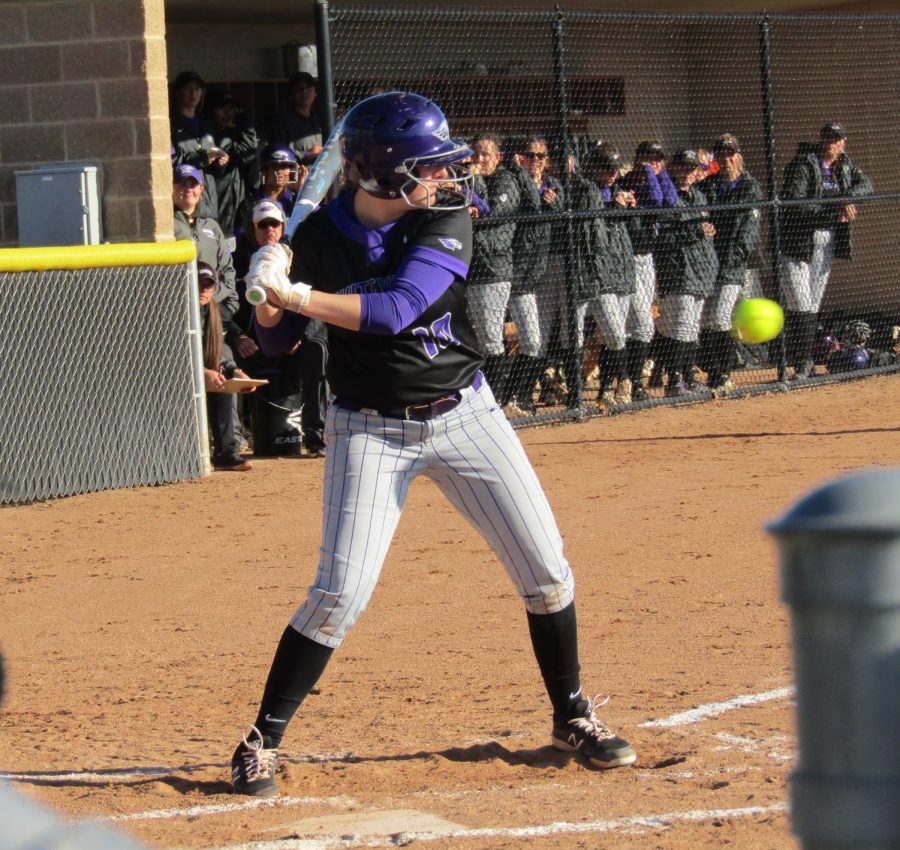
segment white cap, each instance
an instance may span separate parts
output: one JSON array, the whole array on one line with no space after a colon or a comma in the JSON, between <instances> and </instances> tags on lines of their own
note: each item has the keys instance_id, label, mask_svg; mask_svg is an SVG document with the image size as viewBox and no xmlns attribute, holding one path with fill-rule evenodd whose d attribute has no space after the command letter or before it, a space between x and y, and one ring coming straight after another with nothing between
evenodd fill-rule
<instances>
[{"instance_id":1,"label":"white cap","mask_svg":"<svg viewBox=\"0 0 900 850\"><path fill-rule=\"evenodd\" d=\"M255 205L252 210L252 218L254 225L264 220L276 220L283 224L285 223L284 213L281 205L270 200L262 200Z\"/></svg>"}]
</instances>

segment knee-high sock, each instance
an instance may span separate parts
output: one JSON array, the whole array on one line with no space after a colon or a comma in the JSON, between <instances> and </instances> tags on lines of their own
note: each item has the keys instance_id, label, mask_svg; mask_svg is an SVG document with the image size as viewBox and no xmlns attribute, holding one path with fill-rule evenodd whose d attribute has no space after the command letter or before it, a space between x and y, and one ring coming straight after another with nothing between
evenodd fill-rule
<instances>
[{"instance_id":1,"label":"knee-high sock","mask_svg":"<svg viewBox=\"0 0 900 850\"><path fill-rule=\"evenodd\" d=\"M503 404L506 391L506 379L508 368L508 361L506 355L492 355L485 357L485 362L483 370L487 383L491 388L495 397L499 403Z\"/></svg>"},{"instance_id":2,"label":"knee-high sock","mask_svg":"<svg viewBox=\"0 0 900 850\"><path fill-rule=\"evenodd\" d=\"M681 365L680 369L683 381L693 381L693 369L697 357L699 345L698 341L687 341L683 343L681 357Z\"/></svg>"},{"instance_id":3,"label":"knee-high sock","mask_svg":"<svg viewBox=\"0 0 900 850\"><path fill-rule=\"evenodd\" d=\"M717 355L717 346L718 332L710 330L701 330L699 337L699 349L697 354L696 365L704 372L708 375L716 371L718 362Z\"/></svg>"},{"instance_id":4,"label":"knee-high sock","mask_svg":"<svg viewBox=\"0 0 900 850\"><path fill-rule=\"evenodd\" d=\"M809 313L800 313L800 323L798 335L797 352L796 364L798 368L804 365L804 362L812 360L812 353L818 322L818 313L811 312Z\"/></svg>"},{"instance_id":5,"label":"knee-high sock","mask_svg":"<svg viewBox=\"0 0 900 850\"><path fill-rule=\"evenodd\" d=\"M583 377L582 366L584 354L583 349L579 348L565 350L564 361L564 370L568 392L566 403L568 408L576 408L581 404L583 391Z\"/></svg>"},{"instance_id":6,"label":"knee-high sock","mask_svg":"<svg viewBox=\"0 0 900 850\"><path fill-rule=\"evenodd\" d=\"M271 667L255 724L266 740L267 747L278 747L290 721L303 701L308 695L320 677L333 653L333 649L306 638L289 625L285 630L278 645Z\"/></svg>"},{"instance_id":7,"label":"knee-high sock","mask_svg":"<svg viewBox=\"0 0 900 850\"><path fill-rule=\"evenodd\" d=\"M528 407L532 407L535 387L539 376L544 368L544 359L525 355L519 355L515 361L517 365L518 373L515 383L514 396L519 403Z\"/></svg>"},{"instance_id":8,"label":"knee-high sock","mask_svg":"<svg viewBox=\"0 0 900 850\"><path fill-rule=\"evenodd\" d=\"M797 367L799 364L798 352L802 346L802 328L804 314L796 311L785 311L785 322L784 329L786 362L788 366Z\"/></svg>"},{"instance_id":9,"label":"knee-high sock","mask_svg":"<svg viewBox=\"0 0 900 850\"><path fill-rule=\"evenodd\" d=\"M715 343L715 353L714 362L717 366L720 377L729 377L735 363L736 348L734 339L730 331L720 331L717 335L717 339Z\"/></svg>"},{"instance_id":10,"label":"knee-high sock","mask_svg":"<svg viewBox=\"0 0 900 850\"><path fill-rule=\"evenodd\" d=\"M649 355L650 347L650 343L635 339L629 339L626 345L627 357L627 374L631 381L633 386L640 386L643 381L643 369Z\"/></svg>"},{"instance_id":11,"label":"knee-high sock","mask_svg":"<svg viewBox=\"0 0 900 850\"><path fill-rule=\"evenodd\" d=\"M683 349L680 342L676 339L660 336L656 348L658 355L657 360L663 371L668 377L670 382L674 384L679 378L679 374L681 367L681 361Z\"/></svg>"},{"instance_id":12,"label":"knee-high sock","mask_svg":"<svg viewBox=\"0 0 900 850\"><path fill-rule=\"evenodd\" d=\"M527 614L530 634L535 655L553 710L554 721L568 720L572 715L572 706L582 699L580 679L580 666L578 658L577 627L574 602L561 611L547 615Z\"/></svg>"}]
</instances>

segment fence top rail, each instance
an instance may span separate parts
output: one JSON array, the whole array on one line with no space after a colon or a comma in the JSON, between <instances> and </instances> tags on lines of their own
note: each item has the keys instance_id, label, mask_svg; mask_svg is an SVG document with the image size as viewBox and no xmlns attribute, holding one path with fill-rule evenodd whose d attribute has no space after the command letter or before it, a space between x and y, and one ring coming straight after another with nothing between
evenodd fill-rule
<instances>
[{"instance_id":1,"label":"fence top rail","mask_svg":"<svg viewBox=\"0 0 900 850\"><path fill-rule=\"evenodd\" d=\"M196 246L190 239L164 243L133 243L94 245L16 248L0 249L0 272L18 272L116 267L125 266L175 265L192 262L196 257Z\"/></svg>"},{"instance_id":2,"label":"fence top rail","mask_svg":"<svg viewBox=\"0 0 900 850\"><path fill-rule=\"evenodd\" d=\"M744 13L593 10L554 8L549 5L546 10L503 7L369 6L333 4L329 6L329 17L334 20L372 20L453 21L467 19L490 21L549 22L561 18L568 22L616 21L621 22L672 22L706 24L715 21L733 23L738 22L758 24L765 20L770 23L819 24L865 24L888 23L900 24L900 14L850 13L841 14L812 12L802 13L779 13L757 12Z\"/></svg>"}]
</instances>

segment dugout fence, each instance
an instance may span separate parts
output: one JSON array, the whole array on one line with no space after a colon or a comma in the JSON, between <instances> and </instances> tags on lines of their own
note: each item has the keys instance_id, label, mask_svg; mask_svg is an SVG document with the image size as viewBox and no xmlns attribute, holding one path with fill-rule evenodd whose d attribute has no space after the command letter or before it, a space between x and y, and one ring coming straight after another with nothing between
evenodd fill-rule
<instances>
[{"instance_id":1,"label":"dugout fence","mask_svg":"<svg viewBox=\"0 0 900 850\"><path fill-rule=\"evenodd\" d=\"M529 229L546 224L553 233L546 255L527 260L546 268L523 288L516 288L521 268L511 275L511 292L481 298L482 310L502 317L507 400L516 386L528 388L510 414L518 425L638 409L650 405L695 401L712 396L698 334L687 395L670 395L654 373L667 360L667 337L660 334L661 279L650 295L632 292L632 302L651 312L656 325L642 375L648 396L600 404L597 398L610 344L609 316L579 287L578 231L585 221L651 220L657 232L666 231L684 210L574 204L578 191L566 162L584 160L600 141L621 154L620 179L636 178L635 152L642 141L658 141L670 160L677 150L692 150L702 158L711 155L716 137L728 132L738 139L745 169L760 183L761 195L751 202L720 201L709 183L701 213L711 218L744 209L757 218L758 234L740 277L740 299L763 296L794 307L783 286L785 247L800 216L825 221L846 203L855 205L852 260L834 259L822 300L803 311L814 314L812 354L817 376L793 381L791 340L786 333L766 345L736 345L729 394L778 391L898 370L900 303L897 270L900 260L900 162L892 151L900 132L900 16L675 14L432 7L381 8L317 3L321 90L330 124L360 98L385 90L410 90L432 97L448 116L452 136L469 140L486 131L502 137L506 166L536 136L547 141L549 173L560 185L563 203L475 221L476 236L493 229L522 257ZM847 132L847 156L872 183L869 194L800 200L785 193L785 172L791 161L820 142L820 128L835 121ZM541 365L533 383L524 372L532 353ZM651 251L658 268L667 264L664 244Z\"/></svg>"},{"instance_id":2,"label":"dugout fence","mask_svg":"<svg viewBox=\"0 0 900 850\"><path fill-rule=\"evenodd\" d=\"M194 243L189 241L164 244L109 245L0 250L0 504L11 504L107 489L164 483L207 475L209 464Z\"/></svg>"}]
</instances>

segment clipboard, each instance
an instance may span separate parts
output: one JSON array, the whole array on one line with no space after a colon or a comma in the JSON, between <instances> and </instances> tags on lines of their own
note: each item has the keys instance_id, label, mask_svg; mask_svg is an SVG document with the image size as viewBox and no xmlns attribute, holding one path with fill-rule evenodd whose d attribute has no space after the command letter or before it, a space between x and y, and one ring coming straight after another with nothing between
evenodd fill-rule
<instances>
[{"instance_id":1,"label":"clipboard","mask_svg":"<svg viewBox=\"0 0 900 850\"><path fill-rule=\"evenodd\" d=\"M225 384L219 389L211 392L230 393L237 393L245 391L249 389L266 385L270 382L266 379L242 378L231 378L226 380Z\"/></svg>"}]
</instances>

